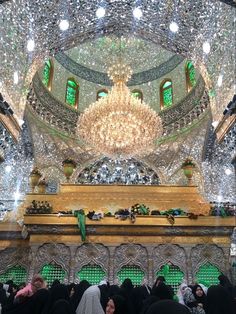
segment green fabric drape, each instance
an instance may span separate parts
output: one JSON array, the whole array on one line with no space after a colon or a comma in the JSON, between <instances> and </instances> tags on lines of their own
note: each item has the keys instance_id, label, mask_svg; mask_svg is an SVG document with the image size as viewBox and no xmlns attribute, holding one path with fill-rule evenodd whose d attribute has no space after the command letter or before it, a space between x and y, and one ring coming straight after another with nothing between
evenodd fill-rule
<instances>
[{"instance_id":1,"label":"green fabric drape","mask_svg":"<svg viewBox=\"0 0 236 314\"><path fill-rule=\"evenodd\" d=\"M84 241L86 240L86 236L85 221L85 214L83 210L77 210L74 212L74 216L77 217L78 224L78 228L80 229L81 236L81 240Z\"/></svg>"}]
</instances>

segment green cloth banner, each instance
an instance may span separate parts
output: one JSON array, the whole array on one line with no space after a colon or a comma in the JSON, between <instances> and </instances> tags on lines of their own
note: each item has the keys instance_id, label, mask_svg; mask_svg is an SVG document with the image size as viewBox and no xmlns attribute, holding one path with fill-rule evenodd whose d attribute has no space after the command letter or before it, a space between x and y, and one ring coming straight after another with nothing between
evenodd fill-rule
<instances>
[{"instance_id":1,"label":"green cloth banner","mask_svg":"<svg viewBox=\"0 0 236 314\"><path fill-rule=\"evenodd\" d=\"M74 216L77 217L78 223L78 227L80 230L81 236L81 240L84 241L86 240L86 236L85 221L85 214L83 210L81 209L82 210L78 210L74 211Z\"/></svg>"}]
</instances>

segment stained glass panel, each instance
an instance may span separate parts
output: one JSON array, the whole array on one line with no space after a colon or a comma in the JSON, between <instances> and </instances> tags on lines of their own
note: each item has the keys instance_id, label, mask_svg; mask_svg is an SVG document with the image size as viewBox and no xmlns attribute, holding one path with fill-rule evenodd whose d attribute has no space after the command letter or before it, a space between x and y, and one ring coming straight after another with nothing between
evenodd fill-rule
<instances>
[{"instance_id":1,"label":"stained glass panel","mask_svg":"<svg viewBox=\"0 0 236 314\"><path fill-rule=\"evenodd\" d=\"M141 267L134 265L126 265L128 266L123 266L121 269L117 274L120 284L121 283L127 278L131 279L132 283L135 285L141 285L143 281L145 273L139 268Z\"/></svg>"},{"instance_id":2,"label":"stained glass panel","mask_svg":"<svg viewBox=\"0 0 236 314\"><path fill-rule=\"evenodd\" d=\"M142 100L143 98L142 92L138 90L134 90L133 92L132 90L132 95L137 98Z\"/></svg>"},{"instance_id":3,"label":"stained glass panel","mask_svg":"<svg viewBox=\"0 0 236 314\"><path fill-rule=\"evenodd\" d=\"M57 279L61 282L63 282L65 277L66 273L62 268L61 266L54 264L47 264L45 265L44 265L40 272L40 273L42 276L46 281L49 286L50 286L55 279Z\"/></svg>"},{"instance_id":4,"label":"stained glass panel","mask_svg":"<svg viewBox=\"0 0 236 314\"><path fill-rule=\"evenodd\" d=\"M106 274L104 270L98 265L85 265L87 266L83 266L79 272L77 273L77 277L79 277L80 281L85 280L87 280L90 284L94 285L97 284L106 277Z\"/></svg>"},{"instance_id":5,"label":"stained glass panel","mask_svg":"<svg viewBox=\"0 0 236 314\"><path fill-rule=\"evenodd\" d=\"M71 106L76 106L78 90L78 86L75 81L69 79L67 82L66 95L66 103Z\"/></svg>"},{"instance_id":6,"label":"stained glass panel","mask_svg":"<svg viewBox=\"0 0 236 314\"><path fill-rule=\"evenodd\" d=\"M168 80L164 82L164 83L161 87L160 92L161 100L161 104L162 108L165 108L171 106L173 103L173 93L172 82L169 80Z\"/></svg>"},{"instance_id":7,"label":"stained glass panel","mask_svg":"<svg viewBox=\"0 0 236 314\"><path fill-rule=\"evenodd\" d=\"M49 86L50 78L51 64L50 60L47 60L45 63L43 73L43 81L44 85L48 87Z\"/></svg>"},{"instance_id":8,"label":"stained glass panel","mask_svg":"<svg viewBox=\"0 0 236 314\"><path fill-rule=\"evenodd\" d=\"M163 99L164 107L168 107L172 105L172 89L171 87L169 88L164 90L163 93Z\"/></svg>"},{"instance_id":9,"label":"stained glass panel","mask_svg":"<svg viewBox=\"0 0 236 314\"><path fill-rule=\"evenodd\" d=\"M166 81L163 86L163 90L164 89L168 87L171 87L172 84L171 81Z\"/></svg>"},{"instance_id":10,"label":"stained glass panel","mask_svg":"<svg viewBox=\"0 0 236 314\"><path fill-rule=\"evenodd\" d=\"M109 93L105 90L100 90L102 91L98 91L97 94L97 99L99 99L103 97L106 97L108 94Z\"/></svg>"},{"instance_id":11,"label":"stained glass panel","mask_svg":"<svg viewBox=\"0 0 236 314\"><path fill-rule=\"evenodd\" d=\"M184 273L180 270L178 266L172 265L164 265L160 268L162 269L156 273L156 276L164 276L167 285L171 285L174 290L175 294L177 291L179 286L182 282L184 277Z\"/></svg>"},{"instance_id":12,"label":"stained glass panel","mask_svg":"<svg viewBox=\"0 0 236 314\"><path fill-rule=\"evenodd\" d=\"M18 285L26 281L27 274L26 269L21 266L14 266L10 268L5 272L6 273L0 274L0 282L4 283L9 280L13 280L14 283Z\"/></svg>"},{"instance_id":13,"label":"stained glass panel","mask_svg":"<svg viewBox=\"0 0 236 314\"><path fill-rule=\"evenodd\" d=\"M188 62L187 66L187 70L189 82L191 87L195 86L196 82L195 74L196 75L195 69L192 63L193 62Z\"/></svg>"},{"instance_id":14,"label":"stained glass panel","mask_svg":"<svg viewBox=\"0 0 236 314\"><path fill-rule=\"evenodd\" d=\"M211 263L207 263L201 266L196 274L196 281L199 283L201 283L208 287L211 285L216 285L219 283L218 276L222 274L221 273L217 267L212 265Z\"/></svg>"}]
</instances>

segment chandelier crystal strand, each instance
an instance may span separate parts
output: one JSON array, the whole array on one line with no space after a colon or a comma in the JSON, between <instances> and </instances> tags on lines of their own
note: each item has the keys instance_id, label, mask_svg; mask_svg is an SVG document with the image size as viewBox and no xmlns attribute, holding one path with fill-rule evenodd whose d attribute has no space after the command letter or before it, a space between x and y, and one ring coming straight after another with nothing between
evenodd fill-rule
<instances>
[{"instance_id":1,"label":"chandelier crystal strand","mask_svg":"<svg viewBox=\"0 0 236 314\"><path fill-rule=\"evenodd\" d=\"M125 158L137 155L144 155L150 153L154 148L154 140L161 136L163 131L161 120L157 113L147 105L139 99L133 96L125 83L129 80L132 74L132 69L128 66L119 62L109 68L108 73L109 77L113 80L114 85L106 97L105 96L89 106L79 118L77 131L79 136L96 151L112 158Z\"/></svg>"}]
</instances>

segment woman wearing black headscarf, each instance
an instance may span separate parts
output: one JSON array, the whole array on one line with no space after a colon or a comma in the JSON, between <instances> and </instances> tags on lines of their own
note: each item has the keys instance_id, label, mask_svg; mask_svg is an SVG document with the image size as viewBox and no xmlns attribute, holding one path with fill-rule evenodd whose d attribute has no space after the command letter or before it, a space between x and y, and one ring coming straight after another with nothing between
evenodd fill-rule
<instances>
[{"instance_id":1,"label":"woman wearing black headscarf","mask_svg":"<svg viewBox=\"0 0 236 314\"><path fill-rule=\"evenodd\" d=\"M194 314L205 314L205 310L203 309L203 305L197 301L193 293L192 288L188 287L184 290L183 298L184 304L189 308L191 313Z\"/></svg>"},{"instance_id":2,"label":"woman wearing black headscarf","mask_svg":"<svg viewBox=\"0 0 236 314\"><path fill-rule=\"evenodd\" d=\"M6 310L5 314L38 314L47 313L47 305L49 297L49 293L48 290L43 288L44 289L40 289L31 296L24 300L24 302L18 304L14 304L12 308Z\"/></svg>"},{"instance_id":3,"label":"woman wearing black headscarf","mask_svg":"<svg viewBox=\"0 0 236 314\"><path fill-rule=\"evenodd\" d=\"M86 289L90 287L90 285L88 281L86 280L82 280L79 284L75 286L75 291L73 295L70 299L70 303L73 311L77 311L76 310L81 299Z\"/></svg>"},{"instance_id":4,"label":"woman wearing black headscarf","mask_svg":"<svg viewBox=\"0 0 236 314\"><path fill-rule=\"evenodd\" d=\"M175 301L171 300L161 300L163 301L159 301L151 305L152 306L148 309L147 314L190 314L190 313L189 309L185 306Z\"/></svg>"},{"instance_id":5,"label":"woman wearing black headscarf","mask_svg":"<svg viewBox=\"0 0 236 314\"><path fill-rule=\"evenodd\" d=\"M207 305L206 303L207 310L207 314L233 314L233 305L232 300L229 295L225 288L220 285L214 285L210 287L209 288L207 292Z\"/></svg>"},{"instance_id":6,"label":"woman wearing black headscarf","mask_svg":"<svg viewBox=\"0 0 236 314\"><path fill-rule=\"evenodd\" d=\"M195 304L196 308L198 306L202 307L206 312L206 296L201 286L197 284L194 287L193 285L192 291L196 301L196 306Z\"/></svg>"},{"instance_id":7,"label":"woman wearing black headscarf","mask_svg":"<svg viewBox=\"0 0 236 314\"><path fill-rule=\"evenodd\" d=\"M173 293L172 289L163 282L160 282L157 287L152 288L150 296L144 300L142 309L141 314L146 314L147 312L147 311L152 304L160 300L172 300L173 298Z\"/></svg>"},{"instance_id":8,"label":"woman wearing black headscarf","mask_svg":"<svg viewBox=\"0 0 236 314\"><path fill-rule=\"evenodd\" d=\"M130 314L136 314L134 308L132 300L132 295L134 287L132 282L131 279L127 278L126 278L121 285L120 294L121 295L125 298L127 306L128 312Z\"/></svg>"},{"instance_id":9,"label":"woman wearing black headscarf","mask_svg":"<svg viewBox=\"0 0 236 314\"><path fill-rule=\"evenodd\" d=\"M109 300L106 307L106 311L105 314L127 314L127 311L125 298L119 295L113 295Z\"/></svg>"}]
</instances>

